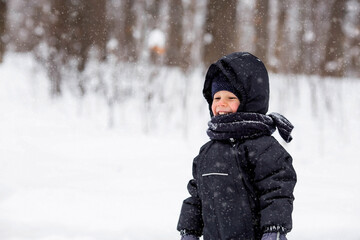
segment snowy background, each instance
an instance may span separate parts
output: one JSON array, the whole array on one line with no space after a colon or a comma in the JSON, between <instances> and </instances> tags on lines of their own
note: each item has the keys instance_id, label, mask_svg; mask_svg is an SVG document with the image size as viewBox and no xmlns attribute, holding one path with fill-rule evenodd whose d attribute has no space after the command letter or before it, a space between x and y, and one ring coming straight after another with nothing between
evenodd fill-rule
<instances>
[{"instance_id":1,"label":"snowy background","mask_svg":"<svg viewBox=\"0 0 360 240\"><path fill-rule=\"evenodd\" d=\"M159 80L166 78L167 82L162 85L165 100L154 105L145 115L141 92L123 100L121 104L111 107L98 96L89 94L79 99L65 90L63 98L50 98L48 82L40 67L29 56L9 53L0 67L0 240L7 240L136 240L155 239L159 240L180 239L176 227L182 200L188 196L186 189L187 182L191 177L191 164L199 149L208 139L205 132L209 116L205 102L201 95L204 73L200 70L186 77L175 70L167 70L156 76ZM294 229L287 237L293 240L323 239L332 240L360 240L360 204L360 164L359 160L360 132L360 79L321 79L315 76L275 75L270 73L271 89L271 110L282 113L296 126L293 133L294 140L289 144L282 143L292 155L298 175L293 213ZM186 89L176 81L185 77L191 79ZM186 91L187 101L178 96L180 91ZM145 68L139 76L151 74ZM187 111L180 111L185 103Z\"/></svg>"}]
</instances>

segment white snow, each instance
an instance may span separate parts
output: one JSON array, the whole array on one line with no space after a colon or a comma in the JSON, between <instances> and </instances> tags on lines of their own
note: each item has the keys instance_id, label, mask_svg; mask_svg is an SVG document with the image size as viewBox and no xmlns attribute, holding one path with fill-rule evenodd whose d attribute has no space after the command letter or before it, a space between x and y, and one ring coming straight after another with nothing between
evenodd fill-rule
<instances>
[{"instance_id":1,"label":"white snow","mask_svg":"<svg viewBox=\"0 0 360 240\"><path fill-rule=\"evenodd\" d=\"M148 42L148 46L149 48L156 47L165 47L166 38L164 33L159 29L154 29L149 33Z\"/></svg>"},{"instance_id":2,"label":"white snow","mask_svg":"<svg viewBox=\"0 0 360 240\"><path fill-rule=\"evenodd\" d=\"M188 103L188 120L191 124L185 137L179 126L175 124L174 131L169 131L169 122L164 132L160 130L144 134L131 124L143 116L133 108L130 117L118 121L113 128L108 128L108 107L94 95L90 95L81 100L66 93L62 99L52 99L48 94L48 83L29 56L9 54L0 66L0 239L5 240L108 240L180 239L176 227L182 201L187 196L186 185L191 176L191 163L201 145L207 141L206 130L207 112L192 108L193 104L207 108L200 91L189 90L192 94ZM360 79L320 79L316 77L271 75L271 110L284 114L295 125L293 142L284 145L292 155L298 175L298 183L295 191L294 228L287 238L294 240L320 239L335 240L359 240L360 194L360 165L359 161L360 129L359 125L360 113ZM204 76L198 71L199 82ZM158 127L164 124L159 117ZM117 114L127 114L118 109ZM169 86L170 91L177 91Z\"/></svg>"}]
</instances>

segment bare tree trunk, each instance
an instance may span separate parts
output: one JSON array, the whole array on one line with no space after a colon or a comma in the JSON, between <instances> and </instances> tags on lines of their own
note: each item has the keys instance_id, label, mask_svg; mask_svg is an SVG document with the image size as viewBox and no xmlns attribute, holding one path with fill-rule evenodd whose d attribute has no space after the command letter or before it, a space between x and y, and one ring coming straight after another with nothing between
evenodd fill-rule
<instances>
[{"instance_id":1,"label":"bare tree trunk","mask_svg":"<svg viewBox=\"0 0 360 240\"><path fill-rule=\"evenodd\" d=\"M147 18L148 20L147 26L151 29L157 28L158 26L159 15L159 11L161 4L161 0L153 0L153 1L147 9L147 11L146 11L150 16L150 18ZM144 2L145 4L147 3L145 2Z\"/></svg>"},{"instance_id":2,"label":"bare tree trunk","mask_svg":"<svg viewBox=\"0 0 360 240\"><path fill-rule=\"evenodd\" d=\"M269 40L267 26L268 28L268 20L269 4L269 0L256 0L254 24L256 33L255 38L255 47L256 45L255 55L261 59L264 63L267 63L267 58L268 42Z\"/></svg>"},{"instance_id":3,"label":"bare tree trunk","mask_svg":"<svg viewBox=\"0 0 360 240\"><path fill-rule=\"evenodd\" d=\"M52 3L51 10L55 20L45 22L46 40L48 44L53 50L51 50L45 61L48 77L51 83L51 96L60 96L62 92L62 82L61 67L67 60L66 58L71 50L71 46L68 39L68 27L66 23L69 21L70 7L69 5L65 4L60 0L53 0Z\"/></svg>"},{"instance_id":4,"label":"bare tree trunk","mask_svg":"<svg viewBox=\"0 0 360 240\"><path fill-rule=\"evenodd\" d=\"M307 0L304 5L305 6L302 12L303 13L302 20L302 32L300 36L301 40L300 50L301 52L301 56L298 63L300 72L307 74L314 74L317 68L316 64L317 60L313 57L318 53L316 52L317 48L317 38L316 36L320 34L317 30L318 23L316 18L317 10L318 0Z\"/></svg>"},{"instance_id":5,"label":"bare tree trunk","mask_svg":"<svg viewBox=\"0 0 360 240\"><path fill-rule=\"evenodd\" d=\"M182 4L182 0L170 0L169 14L170 18L169 20L169 24L168 41L166 49L166 59L165 64L172 66L183 66L183 54L182 50L183 44L183 26L182 22L184 13L184 9Z\"/></svg>"},{"instance_id":6,"label":"bare tree trunk","mask_svg":"<svg viewBox=\"0 0 360 240\"><path fill-rule=\"evenodd\" d=\"M51 89L50 90L51 94L53 97L57 97L61 95L62 93L62 77L60 69L61 67L58 60L60 59L57 57L55 52L51 52L46 62L47 68L47 74L50 80L50 85Z\"/></svg>"},{"instance_id":7,"label":"bare tree trunk","mask_svg":"<svg viewBox=\"0 0 360 240\"><path fill-rule=\"evenodd\" d=\"M121 58L126 61L131 62L136 62L138 58L138 52L136 48L136 41L134 37L134 34L136 22L136 18L133 7L135 1L131 0L125 0L121 18L122 18L123 24L123 28L121 33L122 35L120 38L120 46L122 47L121 52L122 50Z\"/></svg>"},{"instance_id":8,"label":"bare tree trunk","mask_svg":"<svg viewBox=\"0 0 360 240\"><path fill-rule=\"evenodd\" d=\"M7 8L7 4L6 0L0 0L0 64L3 60L3 56L5 52L5 42L3 36L5 35L6 29L6 20Z\"/></svg>"},{"instance_id":9,"label":"bare tree trunk","mask_svg":"<svg viewBox=\"0 0 360 240\"><path fill-rule=\"evenodd\" d=\"M297 41L295 51L295 55L293 63L291 67L291 72L294 73L298 74L300 73L304 73L306 66L309 62L305 59L307 46L307 41L305 37L307 29L306 30L307 20L306 22L307 16L308 18L307 12L309 8L309 2L308 0L304 0L301 4L303 6L299 9L299 13L298 20L300 22L299 27L299 31L297 34Z\"/></svg>"},{"instance_id":10,"label":"bare tree trunk","mask_svg":"<svg viewBox=\"0 0 360 240\"><path fill-rule=\"evenodd\" d=\"M360 10L359 8L357 9L353 9L353 10L352 14L350 11L351 16L350 20L353 31L351 32L356 33L350 35L347 40L348 44L348 48L345 54L347 63L348 63L346 75L349 76L356 77L360 77ZM360 5L360 0L355 0L357 1L352 1L353 5L355 2L359 7Z\"/></svg>"},{"instance_id":11,"label":"bare tree trunk","mask_svg":"<svg viewBox=\"0 0 360 240\"><path fill-rule=\"evenodd\" d=\"M349 67L352 74L350 74L356 77L360 77L360 34L358 34L358 36L351 41L351 49L352 49L349 61L350 62L350 66ZM360 31L360 24L359 22L358 29L357 27L359 33Z\"/></svg>"},{"instance_id":12,"label":"bare tree trunk","mask_svg":"<svg viewBox=\"0 0 360 240\"><path fill-rule=\"evenodd\" d=\"M52 81L52 95L61 95L61 86L63 75L62 69L65 67L71 68L75 65L68 64L69 61L76 60L76 69L77 73L81 73L85 69L89 56L89 52L92 47L96 47L99 51L99 60L105 59L106 55L107 31L107 23L105 18L106 10L106 0L85 0L66 2L59 0L52 0L51 11L52 16L49 16L49 20L44 24L45 33L45 40L53 50L49 54L46 60L50 81ZM85 94L86 88L85 78L80 77L73 80L77 82L78 89L82 95Z\"/></svg>"},{"instance_id":13,"label":"bare tree trunk","mask_svg":"<svg viewBox=\"0 0 360 240\"><path fill-rule=\"evenodd\" d=\"M293 65L292 70L293 73L311 74L316 68L315 64L316 60L312 56L316 54L316 34L318 34L316 31L316 27L318 24L315 15L319 14L317 10L317 4L318 0L304 0L301 4L302 8L299 9L299 14L300 30L297 37L298 41L298 46L296 50L296 60Z\"/></svg>"},{"instance_id":14,"label":"bare tree trunk","mask_svg":"<svg viewBox=\"0 0 360 240\"><path fill-rule=\"evenodd\" d=\"M90 41L90 44L97 47L99 51L99 56L98 56L100 60L106 60L106 45L108 41L108 27L109 25L106 18L106 0L85 0L84 4L87 6L84 10L84 15L85 17L83 22L83 26L86 27Z\"/></svg>"},{"instance_id":15,"label":"bare tree trunk","mask_svg":"<svg viewBox=\"0 0 360 240\"><path fill-rule=\"evenodd\" d=\"M61 95L62 91L62 77L60 69L65 60L64 60L66 53L63 49L69 50L69 46L63 36L67 36L66 33L66 24L64 19L68 19L69 9L69 5L62 4L61 0L53 0L52 3L51 10L54 21L49 20L45 22L45 29L46 33L45 35L45 39L52 50L46 58L41 60L46 62L45 63L46 68L48 77L50 81L51 90L51 95L55 97Z\"/></svg>"},{"instance_id":16,"label":"bare tree trunk","mask_svg":"<svg viewBox=\"0 0 360 240\"><path fill-rule=\"evenodd\" d=\"M194 43L197 40L195 36L195 31L196 31L195 27L196 7L196 0L192 0L187 4L189 5L185 5L185 11L184 9L185 17L184 15L185 20L183 28L183 37L184 35L182 53L183 58L182 63L183 61L183 65L181 66L185 72L190 70L191 66L195 66L192 64L195 62L194 57L195 54L193 53Z\"/></svg>"},{"instance_id":17,"label":"bare tree trunk","mask_svg":"<svg viewBox=\"0 0 360 240\"><path fill-rule=\"evenodd\" d=\"M287 63L285 62L284 61L284 48L286 52L287 51L286 46L285 27L286 13L286 9L285 0L280 0L279 3L278 24L277 22L276 32L275 49L274 53L275 59L275 63L273 67L273 71L276 72L280 72L284 71L284 67L283 66Z\"/></svg>"},{"instance_id":18,"label":"bare tree trunk","mask_svg":"<svg viewBox=\"0 0 360 240\"><path fill-rule=\"evenodd\" d=\"M334 5L333 3L330 19L330 28L328 32L328 40L327 38L325 57L322 63L321 70L321 74L324 76L332 76L339 77L344 75L344 69L343 48L343 44L345 37L342 27L345 15L345 0L335 0Z\"/></svg>"},{"instance_id":19,"label":"bare tree trunk","mask_svg":"<svg viewBox=\"0 0 360 240\"><path fill-rule=\"evenodd\" d=\"M310 44L308 51L309 51L309 68L307 73L312 74L316 74L320 75L321 71L320 66L323 59L324 52L325 47L326 37L323 29L327 26L325 26L324 22L327 22L325 15L323 11L328 11L328 9L322 9L322 0L311 0L311 11L310 15L309 20L312 26L311 32L313 35L313 40Z\"/></svg>"},{"instance_id":20,"label":"bare tree trunk","mask_svg":"<svg viewBox=\"0 0 360 240\"><path fill-rule=\"evenodd\" d=\"M221 0L209 0L207 7L207 12L205 25L204 38L204 50L203 61L206 66L215 61L224 55L234 52L238 48L237 37L238 30L236 26L236 16L237 0L229 0L225 2Z\"/></svg>"},{"instance_id":21,"label":"bare tree trunk","mask_svg":"<svg viewBox=\"0 0 360 240\"><path fill-rule=\"evenodd\" d=\"M108 25L105 18L106 10L106 0L82 0L83 2L82 7L76 11L79 13L79 33L78 40L80 43L80 49L79 56L81 60L79 64L78 69L81 73L83 71L87 62L88 56L89 51L92 46L95 46L99 52L99 60L104 60L106 57L106 44L108 39L107 35L107 31Z\"/></svg>"}]
</instances>

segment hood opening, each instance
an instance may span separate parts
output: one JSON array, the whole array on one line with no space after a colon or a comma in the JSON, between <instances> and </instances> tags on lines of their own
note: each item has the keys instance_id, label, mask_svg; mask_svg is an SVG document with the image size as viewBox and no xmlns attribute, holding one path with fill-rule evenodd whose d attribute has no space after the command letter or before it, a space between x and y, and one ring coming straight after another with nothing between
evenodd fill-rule
<instances>
[{"instance_id":1,"label":"hood opening","mask_svg":"<svg viewBox=\"0 0 360 240\"><path fill-rule=\"evenodd\" d=\"M212 101L211 87L213 79L221 72L225 75L229 82L241 95L240 101L240 105L237 111L240 112L252 112L266 114L268 110L269 98L269 82L267 70L262 62L258 58L251 54L246 52L236 52L221 58L210 66L206 74L203 92L204 97L208 103L211 117L213 116L211 109Z\"/></svg>"}]
</instances>

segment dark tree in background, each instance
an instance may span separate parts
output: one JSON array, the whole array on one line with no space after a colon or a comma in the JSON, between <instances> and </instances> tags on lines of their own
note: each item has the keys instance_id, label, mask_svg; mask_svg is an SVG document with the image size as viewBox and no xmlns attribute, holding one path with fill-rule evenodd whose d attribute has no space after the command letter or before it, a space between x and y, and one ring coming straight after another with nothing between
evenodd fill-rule
<instances>
[{"instance_id":1,"label":"dark tree in background","mask_svg":"<svg viewBox=\"0 0 360 240\"><path fill-rule=\"evenodd\" d=\"M78 31L77 31L74 39L77 46L74 46L75 51L75 55L79 60L78 67L78 71L80 72L84 71L89 58L89 54L91 50L96 50L97 57L98 61L105 61L107 52L106 47L108 39L108 25L105 18L106 10L106 0L83 0L79 1L79 5L71 11L78 14L74 23L79 26L77 26ZM78 76L78 88L81 95L85 94L86 90L86 80L84 77Z\"/></svg>"},{"instance_id":2,"label":"dark tree in background","mask_svg":"<svg viewBox=\"0 0 360 240\"><path fill-rule=\"evenodd\" d=\"M107 24L105 19L106 7L106 0L87 0L70 1L66 4L61 0L51 0L51 10L48 17L49 21L45 23L45 40L50 48L49 54L42 60L46 63L48 74L52 84L52 95L61 95L62 75L62 70L69 62L73 62L79 72L83 71L89 58L89 53L91 49L97 50L99 61L104 60L106 56L106 45L108 40L107 35ZM82 78L78 79L78 86L81 94L84 94L86 88Z\"/></svg>"},{"instance_id":3,"label":"dark tree in background","mask_svg":"<svg viewBox=\"0 0 360 240\"><path fill-rule=\"evenodd\" d=\"M182 0L171 0L169 8L169 22L168 39L166 49L166 64L172 66L184 66L183 45L183 22L182 22L184 14L184 10Z\"/></svg>"},{"instance_id":4,"label":"dark tree in background","mask_svg":"<svg viewBox=\"0 0 360 240\"><path fill-rule=\"evenodd\" d=\"M279 8L278 19L277 28L276 26L275 45L274 54L275 62L271 68L274 72L280 72L284 70L284 66L282 66L281 62L283 62L284 57L286 49L285 45L286 37L285 31L286 13L286 0L279 0L278 3L279 3L278 8ZM258 52L261 53L259 52L264 52L264 49ZM264 28L264 26L263 26L259 28ZM264 33L263 33L265 38L266 37ZM263 19L263 25L264 23L264 19ZM265 23L267 22L266 20ZM257 46L259 45L258 43Z\"/></svg>"},{"instance_id":5,"label":"dark tree in background","mask_svg":"<svg viewBox=\"0 0 360 240\"><path fill-rule=\"evenodd\" d=\"M256 31L255 38L255 56L259 57L261 60L265 62L266 65L267 61L267 54L269 38L268 35L268 24L269 1L267 0L256 0L255 11L254 21L255 33Z\"/></svg>"},{"instance_id":6,"label":"dark tree in background","mask_svg":"<svg viewBox=\"0 0 360 240\"><path fill-rule=\"evenodd\" d=\"M320 74L320 67L323 57L325 50L326 52L325 46L327 35L326 27L327 27L329 22L327 14L330 10L329 6L325 6L324 2L320 0L309 0L309 5L310 10L309 15L306 19L302 24L307 27L307 32L304 39L307 39L307 46L306 50L308 55L303 64L306 66L303 73L310 74Z\"/></svg>"},{"instance_id":7,"label":"dark tree in background","mask_svg":"<svg viewBox=\"0 0 360 240\"><path fill-rule=\"evenodd\" d=\"M134 9L134 0L124 0L123 3L124 4L120 15L121 22L123 23L121 27L121 31L119 37L121 49L120 48L121 54L120 52L122 60L130 62L136 62L139 54L136 45L136 40L134 36L134 34L136 26L136 15Z\"/></svg>"},{"instance_id":8,"label":"dark tree in background","mask_svg":"<svg viewBox=\"0 0 360 240\"><path fill-rule=\"evenodd\" d=\"M158 24L158 20L159 22L160 15L159 11L161 6L161 0L153 0L153 2L146 1L144 2L145 4L149 2L149 6L148 4L146 8L147 10L146 12L149 16L150 17L146 19L148 19L147 26L151 28L152 29L159 27Z\"/></svg>"},{"instance_id":9,"label":"dark tree in background","mask_svg":"<svg viewBox=\"0 0 360 240\"><path fill-rule=\"evenodd\" d=\"M353 28L349 35L348 40L349 49L348 49L347 53L349 56L349 63L346 70L352 75L356 75L357 72L359 76L360 75L358 70L360 69L360 8L357 9L351 12L352 20L353 24ZM353 3L358 5L356 6L360 6L360 0L357 0Z\"/></svg>"},{"instance_id":10,"label":"dark tree in background","mask_svg":"<svg viewBox=\"0 0 360 240\"><path fill-rule=\"evenodd\" d=\"M62 4L62 0L53 0L51 4L50 21L45 24L46 41L50 49L47 57L43 60L45 63L47 71L51 84L51 95L56 96L61 95L62 91L61 86L62 84L61 67L66 61L65 57L72 53L72 49L69 40L73 38L69 34L69 28L72 30L76 30L74 25L74 29L71 29L69 25L70 21L70 8L68 4Z\"/></svg>"},{"instance_id":11,"label":"dark tree in background","mask_svg":"<svg viewBox=\"0 0 360 240\"><path fill-rule=\"evenodd\" d=\"M0 63L2 62L3 56L5 52L5 40L4 40L6 29L6 23L7 5L6 0L0 0Z\"/></svg>"},{"instance_id":12,"label":"dark tree in background","mask_svg":"<svg viewBox=\"0 0 360 240\"><path fill-rule=\"evenodd\" d=\"M238 43L237 39L238 35L236 11L237 7L237 0L229 0L225 2L221 0L209 0L208 2L205 26L204 41L204 48L203 61L206 67L211 63L215 61L224 55L225 55L238 50Z\"/></svg>"},{"instance_id":13,"label":"dark tree in background","mask_svg":"<svg viewBox=\"0 0 360 240\"><path fill-rule=\"evenodd\" d=\"M83 0L79 12L78 22L79 24L79 35L78 39L80 39L80 51L81 63L79 67L80 72L84 70L89 51L93 47L97 48L98 54L98 60L106 60L106 46L108 39L108 24L105 17L106 13L106 0Z\"/></svg>"},{"instance_id":14,"label":"dark tree in background","mask_svg":"<svg viewBox=\"0 0 360 240\"><path fill-rule=\"evenodd\" d=\"M299 51L296 67L294 70L297 73L302 73L311 74L314 70L314 60L311 56L315 50L316 46L315 45L316 41L315 36L315 23L316 5L316 0L306 0L302 3L303 7L300 11L300 17L299 15L300 22L305 23L301 25L301 30L298 36L299 40L299 47L298 51Z\"/></svg>"},{"instance_id":15,"label":"dark tree in background","mask_svg":"<svg viewBox=\"0 0 360 240\"><path fill-rule=\"evenodd\" d=\"M198 44L198 39L195 34L197 34L202 36L201 33L197 33L195 24L196 25L195 21L196 17L196 0L192 0L188 2L188 4L184 6L184 11L183 34L183 41L182 54L183 58L181 68L182 66L183 70L188 71L192 67L194 68L199 61L196 58L198 57L196 53L194 53L195 44Z\"/></svg>"},{"instance_id":16,"label":"dark tree in background","mask_svg":"<svg viewBox=\"0 0 360 240\"><path fill-rule=\"evenodd\" d=\"M342 27L344 21L345 13L345 0L335 0L333 4L330 19L330 28L328 32L328 36L326 44L326 48L325 57L322 64L321 68L322 72L322 75L327 75L339 77L343 75L344 70L343 45L345 37Z\"/></svg>"}]
</instances>

